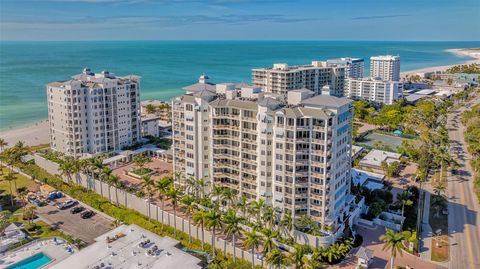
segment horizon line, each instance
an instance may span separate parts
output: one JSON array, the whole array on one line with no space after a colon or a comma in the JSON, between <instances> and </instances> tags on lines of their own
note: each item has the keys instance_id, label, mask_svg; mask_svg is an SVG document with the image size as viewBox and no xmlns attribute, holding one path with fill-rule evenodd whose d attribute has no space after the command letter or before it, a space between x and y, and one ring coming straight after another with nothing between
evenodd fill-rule
<instances>
[{"instance_id":1,"label":"horizon line","mask_svg":"<svg viewBox=\"0 0 480 269\"><path fill-rule=\"evenodd\" d=\"M253 41L260 42L270 41L279 42L320 42L318 41L327 42L480 42L480 40L367 40L357 39L359 40L351 39L285 39L98 39L76 40L63 40L61 39L55 40L2 40L0 39L0 42L133 42L137 41L148 42L173 42L177 41L190 42L194 41L197 42L213 42L217 41L224 42L249 42Z\"/></svg>"}]
</instances>

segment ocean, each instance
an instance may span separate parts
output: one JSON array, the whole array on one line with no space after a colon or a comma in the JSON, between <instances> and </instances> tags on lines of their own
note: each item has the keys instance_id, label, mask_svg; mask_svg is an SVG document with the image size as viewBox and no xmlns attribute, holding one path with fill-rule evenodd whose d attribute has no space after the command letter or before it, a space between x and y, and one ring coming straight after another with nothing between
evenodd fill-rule
<instances>
[{"instance_id":1,"label":"ocean","mask_svg":"<svg viewBox=\"0 0 480 269\"><path fill-rule=\"evenodd\" d=\"M0 41L0 130L6 130L34 123L47 118L46 84L50 82L69 79L72 75L79 74L84 67L89 67L95 72L107 70L119 75L135 74L141 76L141 100L154 99L167 100L182 93L182 87L196 82L200 74L207 74L213 82L251 82L251 68L270 66L274 63L303 64L309 63L313 60L323 60L339 57L361 57L366 59L366 71L368 72L368 58L373 55L392 54L401 56L401 70L405 71L428 67L459 63L469 59L446 52L446 49L457 48L480 47L480 42L390 42L368 41L138 41L58 42L12 42Z\"/></svg>"}]
</instances>

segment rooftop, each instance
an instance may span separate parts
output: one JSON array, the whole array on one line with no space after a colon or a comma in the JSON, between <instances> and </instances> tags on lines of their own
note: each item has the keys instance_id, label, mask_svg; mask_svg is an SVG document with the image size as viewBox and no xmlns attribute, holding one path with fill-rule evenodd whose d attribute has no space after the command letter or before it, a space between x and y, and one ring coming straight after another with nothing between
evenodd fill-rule
<instances>
[{"instance_id":1,"label":"rooftop","mask_svg":"<svg viewBox=\"0 0 480 269\"><path fill-rule=\"evenodd\" d=\"M379 56L373 56L369 59L374 60L400 60L400 56L386 55L381 55Z\"/></svg>"},{"instance_id":2,"label":"rooftop","mask_svg":"<svg viewBox=\"0 0 480 269\"><path fill-rule=\"evenodd\" d=\"M399 161L401 154L390 152L373 149L360 161L360 165L363 165L381 167L381 162L385 161L388 163L394 162L395 161Z\"/></svg>"},{"instance_id":3,"label":"rooftop","mask_svg":"<svg viewBox=\"0 0 480 269\"><path fill-rule=\"evenodd\" d=\"M161 237L143 229L135 225L123 225L97 238L95 243L51 267L52 269L71 268L95 268L103 264L106 268L127 269L138 269L161 268L165 269L174 268L191 269L202 268L200 259L186 253L177 247L179 242L169 237ZM140 243L148 241L145 245Z\"/></svg>"},{"instance_id":4,"label":"rooftop","mask_svg":"<svg viewBox=\"0 0 480 269\"><path fill-rule=\"evenodd\" d=\"M353 102L352 100L345 98L341 98L333 96L325 95L319 95L303 100L302 102L305 106L309 106L316 107L321 106L333 108L338 108L349 104Z\"/></svg>"}]
</instances>

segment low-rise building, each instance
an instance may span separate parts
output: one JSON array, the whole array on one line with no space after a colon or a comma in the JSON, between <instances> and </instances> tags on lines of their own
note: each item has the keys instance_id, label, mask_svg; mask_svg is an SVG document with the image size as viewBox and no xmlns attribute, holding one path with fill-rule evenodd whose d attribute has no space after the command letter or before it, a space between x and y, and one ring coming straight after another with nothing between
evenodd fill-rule
<instances>
[{"instance_id":1,"label":"low-rise building","mask_svg":"<svg viewBox=\"0 0 480 269\"><path fill-rule=\"evenodd\" d=\"M366 169L370 169L378 172L383 173L382 164L384 161L385 163L390 164L394 162L400 162L400 160L401 154L385 151L373 149L362 159L359 163L360 166Z\"/></svg>"},{"instance_id":2,"label":"low-rise building","mask_svg":"<svg viewBox=\"0 0 480 269\"><path fill-rule=\"evenodd\" d=\"M199 269L204 267L202 261L196 257L189 254L180 248L178 248L179 242L167 236L162 237L156 234L150 232L136 225L122 225L107 233L97 238L93 244L75 253L50 267L52 269L77 268L139 268L150 269L157 268L174 269L178 268L191 269Z\"/></svg>"}]
</instances>

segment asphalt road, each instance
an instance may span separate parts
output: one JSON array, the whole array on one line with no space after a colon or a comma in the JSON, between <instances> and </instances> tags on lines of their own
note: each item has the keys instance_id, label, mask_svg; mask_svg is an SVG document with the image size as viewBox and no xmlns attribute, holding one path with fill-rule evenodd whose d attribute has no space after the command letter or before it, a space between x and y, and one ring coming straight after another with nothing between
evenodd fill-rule
<instances>
[{"instance_id":1,"label":"asphalt road","mask_svg":"<svg viewBox=\"0 0 480 269\"><path fill-rule=\"evenodd\" d=\"M466 150L463 133L464 129L460 121L461 113L468 108L462 107L449 115L447 121L447 127L449 130L449 136L451 144L451 154L457 160L459 167L454 174L449 171L447 193L449 200L449 215L448 219L450 240L450 259L449 268L472 268L480 268L480 209L479 202L473 190L473 178L472 169L469 163L471 157ZM480 97L477 96L474 103L480 103Z\"/></svg>"}]
</instances>

